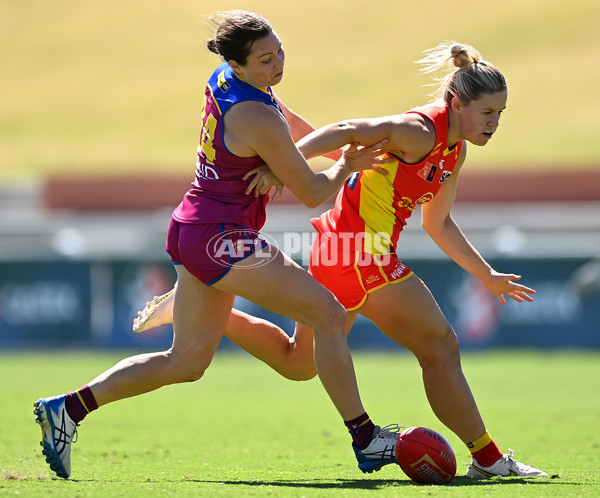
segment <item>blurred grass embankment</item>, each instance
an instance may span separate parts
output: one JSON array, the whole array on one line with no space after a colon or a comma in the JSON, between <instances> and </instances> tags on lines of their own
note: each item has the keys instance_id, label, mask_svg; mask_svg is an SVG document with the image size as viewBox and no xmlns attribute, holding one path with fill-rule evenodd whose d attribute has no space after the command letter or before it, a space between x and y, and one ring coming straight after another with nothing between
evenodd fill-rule
<instances>
[{"instance_id":1,"label":"blurred grass embankment","mask_svg":"<svg viewBox=\"0 0 600 498\"><path fill-rule=\"evenodd\" d=\"M366 4L357 0L282 2L278 0L212 2L183 0L174 3L142 0L98 2L80 1L0 0L0 52L3 67L0 100L0 182L6 184L45 178L50 175L192 174L199 127L199 114L205 81L219 60L204 47L209 34L203 17L217 10L236 8L254 10L269 19L283 40L287 55L285 81L275 89L288 105L318 126L346 118L396 114L429 100L431 77L420 75L416 63L423 51L449 38L473 45L504 72L509 84L509 103L499 132L485 149L470 147L469 170L600 168L600 63L599 1L547 2L543 0L515 0L483 4L473 0L417 2L386 2Z\"/></svg>"}]
</instances>

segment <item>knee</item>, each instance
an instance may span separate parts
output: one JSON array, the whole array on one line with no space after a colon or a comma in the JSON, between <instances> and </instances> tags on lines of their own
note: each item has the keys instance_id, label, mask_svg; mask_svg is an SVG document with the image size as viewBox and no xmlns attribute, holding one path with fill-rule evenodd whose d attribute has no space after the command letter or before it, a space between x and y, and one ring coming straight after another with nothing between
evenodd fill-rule
<instances>
[{"instance_id":1,"label":"knee","mask_svg":"<svg viewBox=\"0 0 600 498\"><path fill-rule=\"evenodd\" d=\"M417 356L419 362L423 368L452 368L456 367L460 368L460 355L458 339L453 329L450 324L446 322L443 327L433 337L426 341L422 350Z\"/></svg>"},{"instance_id":2,"label":"knee","mask_svg":"<svg viewBox=\"0 0 600 498\"><path fill-rule=\"evenodd\" d=\"M187 353L182 354L174 353L171 349L170 354L170 362L172 375L176 382L193 382L202 378L211 361L207 360L198 359L198 357Z\"/></svg>"},{"instance_id":3,"label":"knee","mask_svg":"<svg viewBox=\"0 0 600 498\"><path fill-rule=\"evenodd\" d=\"M317 374L316 368L312 359L310 363L307 362L303 364L295 364L289 365L284 372L281 372L281 375L289 380L296 381L307 381L313 379Z\"/></svg>"},{"instance_id":4,"label":"knee","mask_svg":"<svg viewBox=\"0 0 600 498\"><path fill-rule=\"evenodd\" d=\"M285 371L281 372L284 377L290 380L297 381L307 381L312 379L317 375L311 338L310 340L311 344L311 348L302 347L293 339L290 340L289 349L285 359Z\"/></svg>"},{"instance_id":5,"label":"knee","mask_svg":"<svg viewBox=\"0 0 600 498\"><path fill-rule=\"evenodd\" d=\"M312 309L312 323L308 324L314 329L315 333L346 334L347 324L348 319L346 310L333 295L329 293L326 299L321 300L318 306Z\"/></svg>"}]
</instances>

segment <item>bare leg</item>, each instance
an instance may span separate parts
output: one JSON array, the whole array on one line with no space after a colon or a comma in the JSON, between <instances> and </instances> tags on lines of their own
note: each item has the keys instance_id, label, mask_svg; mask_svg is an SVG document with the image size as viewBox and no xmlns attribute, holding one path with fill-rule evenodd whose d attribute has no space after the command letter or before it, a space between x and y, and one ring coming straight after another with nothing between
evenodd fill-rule
<instances>
[{"instance_id":1,"label":"bare leg","mask_svg":"<svg viewBox=\"0 0 600 498\"><path fill-rule=\"evenodd\" d=\"M263 319L252 316L233 308L229 318L224 335L234 343L271 367L281 375L289 379L298 381L309 380L315 377L317 373L313 353L314 349L313 344L314 333L309 326L302 324L296 324L296 329L293 337L289 337L287 333L275 325Z\"/></svg>"},{"instance_id":2,"label":"bare leg","mask_svg":"<svg viewBox=\"0 0 600 498\"><path fill-rule=\"evenodd\" d=\"M229 316L235 296L205 285L189 273L182 265L177 265L178 283L175 301L174 339L172 347L168 351L138 355L123 360L90 382L89 385L99 406L121 399L145 393L169 384L196 380L200 378L211 361Z\"/></svg>"},{"instance_id":3,"label":"bare leg","mask_svg":"<svg viewBox=\"0 0 600 498\"><path fill-rule=\"evenodd\" d=\"M475 401L461 368L459 348L456 336L427 287L415 274L406 281L387 286L372 293L359 312L374 322L382 332L414 353L421 366L426 395L436 416L466 444L481 437L486 431Z\"/></svg>"},{"instance_id":4,"label":"bare leg","mask_svg":"<svg viewBox=\"0 0 600 498\"><path fill-rule=\"evenodd\" d=\"M304 270L285 255L274 248L269 246L271 253L271 262L258 268L252 266L254 255L247 258L245 267L234 267L219 281L213 285L222 290L239 295L265 308L312 327L314 331L314 356L318 374L329 396L344 420L350 420L364 413L364 408L360 399L352 360L346 339L347 316L346 312L333 295Z\"/></svg>"},{"instance_id":5,"label":"bare leg","mask_svg":"<svg viewBox=\"0 0 600 498\"><path fill-rule=\"evenodd\" d=\"M294 336L290 337L285 331L266 320L252 316L236 309L232 309L224 333L227 338L246 351L270 366L281 375L291 380L309 380L315 377L316 371L313 354L313 331L306 325L298 324ZM134 331L143 332L158 326L172 323L175 288L167 293L148 302L143 312L138 312L143 319L138 318L134 319Z\"/></svg>"}]
</instances>

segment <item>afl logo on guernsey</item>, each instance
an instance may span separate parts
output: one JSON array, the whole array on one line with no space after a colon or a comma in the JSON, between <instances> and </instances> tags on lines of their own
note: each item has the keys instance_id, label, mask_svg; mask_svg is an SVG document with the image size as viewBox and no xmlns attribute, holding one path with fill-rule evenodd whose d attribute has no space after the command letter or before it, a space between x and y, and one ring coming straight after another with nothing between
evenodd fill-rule
<instances>
[{"instance_id":1,"label":"afl logo on guernsey","mask_svg":"<svg viewBox=\"0 0 600 498\"><path fill-rule=\"evenodd\" d=\"M225 80L225 71L223 71L219 74L218 79L218 85L220 89L224 92L225 92L229 89L231 85Z\"/></svg>"}]
</instances>

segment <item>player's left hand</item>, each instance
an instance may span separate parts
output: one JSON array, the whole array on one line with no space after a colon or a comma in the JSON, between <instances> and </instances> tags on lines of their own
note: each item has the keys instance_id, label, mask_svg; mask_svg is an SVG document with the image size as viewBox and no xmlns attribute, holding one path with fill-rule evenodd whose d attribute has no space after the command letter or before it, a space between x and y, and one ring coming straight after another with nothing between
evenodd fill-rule
<instances>
[{"instance_id":1,"label":"player's left hand","mask_svg":"<svg viewBox=\"0 0 600 498\"><path fill-rule=\"evenodd\" d=\"M258 197L260 195L264 195L273 187L275 187L275 192L270 199L273 201L277 199L281 196L283 189L283 185L279 180L266 165L262 165L249 171L244 175L243 180L246 180L254 175L245 192L246 195L250 195L254 190L254 197Z\"/></svg>"},{"instance_id":2,"label":"player's left hand","mask_svg":"<svg viewBox=\"0 0 600 498\"><path fill-rule=\"evenodd\" d=\"M532 295L536 293L535 290L518 283L514 281L522 279L521 275L500 273L492 271L488 277L481 280L486 289L497 296L502 304L506 304L506 296L507 296L518 302L526 301L530 302L534 301Z\"/></svg>"}]
</instances>

